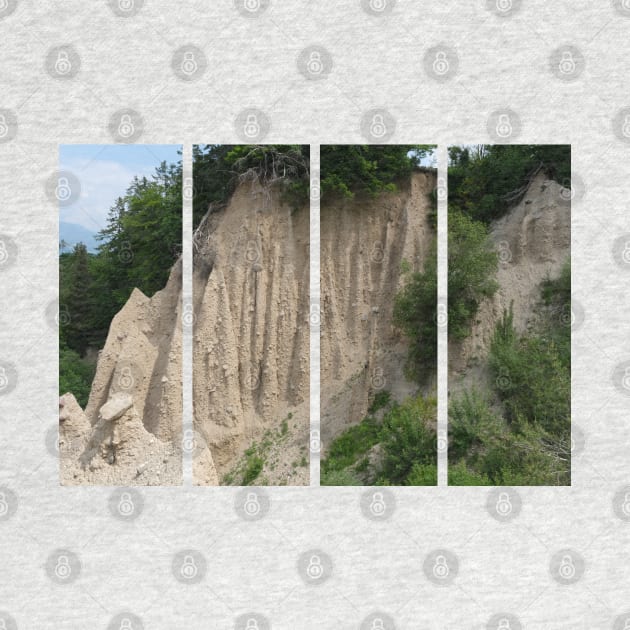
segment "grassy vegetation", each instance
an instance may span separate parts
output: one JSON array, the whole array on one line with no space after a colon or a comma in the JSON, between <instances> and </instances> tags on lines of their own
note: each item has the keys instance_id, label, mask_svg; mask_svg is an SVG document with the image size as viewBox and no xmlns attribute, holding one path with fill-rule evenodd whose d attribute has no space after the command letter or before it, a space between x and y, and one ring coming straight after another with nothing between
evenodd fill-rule
<instances>
[{"instance_id":1,"label":"grassy vegetation","mask_svg":"<svg viewBox=\"0 0 630 630\"><path fill-rule=\"evenodd\" d=\"M557 315L558 304L567 304L567 278L571 278L568 262L558 280L547 280L541 288L541 308L538 326L527 334L519 335L514 328L511 310L506 312L496 326L488 360L491 377L491 389L486 393L472 388L451 401L449 411L449 483L456 485L570 485L571 406L570 371L570 321Z\"/></svg>"},{"instance_id":2,"label":"grassy vegetation","mask_svg":"<svg viewBox=\"0 0 630 630\"><path fill-rule=\"evenodd\" d=\"M259 442L255 442L249 447L231 470L223 476L222 485L241 485L245 486L255 484L260 486L269 484L269 479L260 476L265 468L272 473L276 468L276 462L273 458L277 450L283 448L290 436L289 422L293 417L293 413L288 413L287 417L283 419L278 429L267 429ZM292 463L292 468L304 467L308 466L308 459L305 452L300 459ZM299 450L306 451L306 446Z\"/></svg>"},{"instance_id":3,"label":"grassy vegetation","mask_svg":"<svg viewBox=\"0 0 630 630\"><path fill-rule=\"evenodd\" d=\"M436 438L435 434L436 412L436 398L419 396L408 399L401 404L393 403L388 395L384 394L370 406L370 412L362 422L349 428L331 443L326 456L321 463L321 485L360 485L367 478L377 485L436 485ZM376 445L380 445L380 455L375 462L370 462L370 454ZM382 408L386 409L381 422L373 415Z\"/></svg>"}]
</instances>

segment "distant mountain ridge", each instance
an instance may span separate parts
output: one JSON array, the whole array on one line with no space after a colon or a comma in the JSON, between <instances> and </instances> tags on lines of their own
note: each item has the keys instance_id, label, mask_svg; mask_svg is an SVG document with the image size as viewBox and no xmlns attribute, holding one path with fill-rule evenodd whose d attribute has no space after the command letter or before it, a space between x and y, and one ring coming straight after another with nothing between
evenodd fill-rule
<instances>
[{"instance_id":1,"label":"distant mountain ridge","mask_svg":"<svg viewBox=\"0 0 630 630\"><path fill-rule=\"evenodd\" d=\"M59 242L65 241L66 246L63 250L64 252L71 251L76 244L81 243L85 244L89 252L96 253L96 249L98 244L95 237L96 233L92 232L83 226L76 224L61 221L59 225ZM60 254L61 252L61 244L60 246Z\"/></svg>"}]
</instances>

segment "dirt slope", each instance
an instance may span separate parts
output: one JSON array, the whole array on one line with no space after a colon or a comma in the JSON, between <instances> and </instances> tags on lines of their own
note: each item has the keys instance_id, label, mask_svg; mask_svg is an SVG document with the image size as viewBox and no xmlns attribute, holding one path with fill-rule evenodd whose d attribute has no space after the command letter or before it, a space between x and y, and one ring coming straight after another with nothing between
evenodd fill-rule
<instances>
[{"instance_id":1,"label":"dirt slope","mask_svg":"<svg viewBox=\"0 0 630 630\"><path fill-rule=\"evenodd\" d=\"M195 235L193 286L194 302L193 381L194 425L202 441L209 445L220 478L234 469L243 453L254 441L271 443L264 456L265 466L258 479L271 484L308 485L308 467L290 465L302 457L308 444L309 412L309 205L295 209L283 202L279 188L264 188L255 181L239 185L225 209L207 214ZM195 459L193 472L197 483L205 483L205 464ZM283 420L288 421L282 447L273 444Z\"/></svg>"},{"instance_id":2,"label":"dirt slope","mask_svg":"<svg viewBox=\"0 0 630 630\"><path fill-rule=\"evenodd\" d=\"M563 265L570 256L570 205L567 190L541 172L533 179L521 201L504 216L491 225L490 235L499 257L499 267L497 277L499 288L493 298L485 301L480 307L472 327L472 334L461 343L451 343L449 349L449 388L451 392L469 385L472 379L485 376L479 361L487 355L496 323L513 302L514 324L517 331L524 332L533 325L536 317L535 308L540 299L540 284L548 277L557 279Z\"/></svg>"},{"instance_id":3,"label":"dirt slope","mask_svg":"<svg viewBox=\"0 0 630 630\"><path fill-rule=\"evenodd\" d=\"M126 304L112 321L106 343L99 355L96 372L87 406L84 413L70 393L60 398L60 429L61 479L64 484L168 485L181 483L182 367L181 344L181 296L182 282L180 260L172 270L166 287L150 299L136 288Z\"/></svg>"},{"instance_id":4,"label":"dirt slope","mask_svg":"<svg viewBox=\"0 0 630 630\"><path fill-rule=\"evenodd\" d=\"M356 198L349 200L322 201L321 208L321 406L321 431L324 450L334 437L363 418L375 392L382 389L390 391L394 399L400 401L419 390L415 384L407 381L403 373L407 348L406 342L391 324L394 298L402 283L401 264L405 260L413 271L421 270L435 233L427 220L431 206L429 195L436 187L436 175L434 171L413 172L410 183L398 192L381 194L376 198Z\"/></svg>"}]
</instances>

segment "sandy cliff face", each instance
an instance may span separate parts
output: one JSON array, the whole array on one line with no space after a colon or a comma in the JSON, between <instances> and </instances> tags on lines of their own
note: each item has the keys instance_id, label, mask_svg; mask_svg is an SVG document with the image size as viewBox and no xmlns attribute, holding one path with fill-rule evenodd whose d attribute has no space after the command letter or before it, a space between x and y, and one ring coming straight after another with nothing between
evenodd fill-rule
<instances>
[{"instance_id":1,"label":"sandy cliff face","mask_svg":"<svg viewBox=\"0 0 630 630\"><path fill-rule=\"evenodd\" d=\"M224 209L209 213L202 222L195 237L193 285L194 301L193 381L194 425L202 441L209 445L219 476L229 472L245 449L280 427L283 420L287 420L288 434L281 453L267 462L262 475L270 484L308 484L308 467L292 468L290 464L308 445L309 413L309 205L295 209L283 202L279 188L265 189L255 182L240 185ZM206 464L195 458L193 471L197 483L206 483Z\"/></svg>"},{"instance_id":2,"label":"sandy cliff face","mask_svg":"<svg viewBox=\"0 0 630 630\"><path fill-rule=\"evenodd\" d=\"M540 285L548 277L553 279L558 277L563 266L570 256L571 238L570 191L552 180L548 180L542 172L533 179L521 201L505 215L491 225L490 237L498 253L499 263L497 278L499 289L493 297L481 304L472 327L472 334L461 343L451 343L449 349L449 371L452 378L449 387L457 389L460 377L472 366L472 373L479 371L474 366L476 359L483 359L487 355L496 323L513 302L514 324L517 331L524 332L535 323L536 306L540 301Z\"/></svg>"},{"instance_id":3,"label":"sandy cliff face","mask_svg":"<svg viewBox=\"0 0 630 630\"><path fill-rule=\"evenodd\" d=\"M63 484L81 484L85 483L131 485L164 485L181 483L182 369L181 340L181 260L173 268L165 288L149 299L140 290L134 290L127 303L112 321L106 343L99 355L96 372L87 407L82 411L70 393L60 398L60 429L61 479Z\"/></svg>"},{"instance_id":4,"label":"sandy cliff face","mask_svg":"<svg viewBox=\"0 0 630 630\"><path fill-rule=\"evenodd\" d=\"M364 417L373 394L382 389L390 391L394 399L400 401L418 391L418 387L406 379L403 372L407 353L406 341L392 324L394 299L404 280L400 267L404 260L414 272L422 269L435 234L429 223L431 204L429 196L436 186L436 173L432 171L413 172L410 183L402 190L369 198L321 200L321 430L324 449L335 436Z\"/></svg>"}]
</instances>

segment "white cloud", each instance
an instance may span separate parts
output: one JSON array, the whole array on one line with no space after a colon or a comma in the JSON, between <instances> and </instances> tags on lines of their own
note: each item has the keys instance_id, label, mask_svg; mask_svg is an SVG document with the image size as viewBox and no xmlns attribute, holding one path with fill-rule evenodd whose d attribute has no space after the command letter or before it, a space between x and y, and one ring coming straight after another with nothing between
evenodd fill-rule
<instances>
[{"instance_id":1,"label":"white cloud","mask_svg":"<svg viewBox=\"0 0 630 630\"><path fill-rule=\"evenodd\" d=\"M62 221L79 224L91 231L96 232L106 227L108 214L116 199L125 193L134 176L151 175L155 169L155 165L149 166L144 170L129 167L113 161L96 159L89 162L79 159L66 159L60 165L60 169L71 171L79 179L81 186L80 200L69 206L60 208L60 217Z\"/></svg>"}]
</instances>

